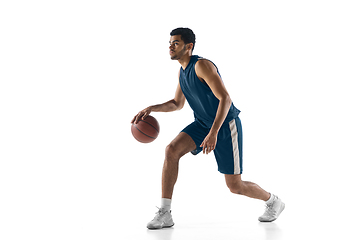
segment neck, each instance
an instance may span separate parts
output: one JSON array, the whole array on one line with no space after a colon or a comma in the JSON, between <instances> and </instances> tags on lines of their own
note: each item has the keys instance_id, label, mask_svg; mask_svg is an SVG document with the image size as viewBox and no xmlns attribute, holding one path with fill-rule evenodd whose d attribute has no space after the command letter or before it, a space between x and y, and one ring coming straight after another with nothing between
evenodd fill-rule
<instances>
[{"instance_id":1,"label":"neck","mask_svg":"<svg viewBox=\"0 0 360 240\"><path fill-rule=\"evenodd\" d=\"M181 57L178 61L181 65L184 71L185 69L189 63L192 55L185 55Z\"/></svg>"}]
</instances>

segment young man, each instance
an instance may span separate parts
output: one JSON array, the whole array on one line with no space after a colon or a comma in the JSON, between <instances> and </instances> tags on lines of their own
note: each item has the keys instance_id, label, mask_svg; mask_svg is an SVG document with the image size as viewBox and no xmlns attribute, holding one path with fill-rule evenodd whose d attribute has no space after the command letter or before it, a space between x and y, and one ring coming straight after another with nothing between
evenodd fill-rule
<instances>
[{"instance_id":1,"label":"young man","mask_svg":"<svg viewBox=\"0 0 360 240\"><path fill-rule=\"evenodd\" d=\"M265 191L256 184L251 182L242 181L241 177L242 171L242 126L238 116L240 112L234 105L223 83L219 72L215 64L208 60L192 54L195 44L195 36L192 30L187 28L176 28L170 34L170 56L172 60L178 60L181 66L179 73L179 83L174 98L165 103L148 107L141 111L133 118L132 123L137 123L140 119L144 119L152 112L168 112L182 109L186 99L194 112L195 121L185 128L179 134L166 148L165 158L162 175L162 192L161 207L153 220L146 225L150 229L159 229L175 225L171 215L171 201L174 187L178 174L179 159L189 152L195 155L201 152L208 154L213 151L218 165L218 171L225 175L226 184L232 193L243 195L248 197L262 200L266 202L266 211L258 220L262 222L270 222L276 220L286 205L278 197Z\"/></svg>"}]
</instances>

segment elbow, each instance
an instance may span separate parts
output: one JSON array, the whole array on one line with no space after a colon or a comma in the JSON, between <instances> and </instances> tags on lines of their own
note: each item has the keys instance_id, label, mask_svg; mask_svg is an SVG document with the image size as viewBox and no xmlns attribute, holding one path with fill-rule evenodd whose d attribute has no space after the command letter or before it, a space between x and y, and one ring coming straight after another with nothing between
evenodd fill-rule
<instances>
[{"instance_id":1,"label":"elbow","mask_svg":"<svg viewBox=\"0 0 360 240\"><path fill-rule=\"evenodd\" d=\"M185 101L177 101L174 99L173 98L172 102L174 106L173 110L171 111L175 111L180 110L184 107Z\"/></svg>"},{"instance_id":2,"label":"elbow","mask_svg":"<svg viewBox=\"0 0 360 240\"><path fill-rule=\"evenodd\" d=\"M222 96L219 100L225 102L223 103L230 104L231 106L232 101L229 94L226 94Z\"/></svg>"},{"instance_id":3,"label":"elbow","mask_svg":"<svg viewBox=\"0 0 360 240\"><path fill-rule=\"evenodd\" d=\"M177 104L177 109L175 110L181 110L184 106L185 102L184 101Z\"/></svg>"},{"instance_id":4,"label":"elbow","mask_svg":"<svg viewBox=\"0 0 360 240\"><path fill-rule=\"evenodd\" d=\"M226 100L230 105L232 102L232 101L229 95L227 95Z\"/></svg>"}]
</instances>

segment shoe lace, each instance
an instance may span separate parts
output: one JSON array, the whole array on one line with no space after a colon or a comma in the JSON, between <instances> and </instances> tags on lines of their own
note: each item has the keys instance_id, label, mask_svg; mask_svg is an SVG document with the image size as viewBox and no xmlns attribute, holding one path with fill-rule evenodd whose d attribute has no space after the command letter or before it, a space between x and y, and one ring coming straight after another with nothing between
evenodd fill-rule
<instances>
[{"instance_id":1,"label":"shoe lace","mask_svg":"<svg viewBox=\"0 0 360 240\"><path fill-rule=\"evenodd\" d=\"M154 220L157 220L167 212L162 208L157 207L158 209L159 210L155 213L156 215L154 218Z\"/></svg>"},{"instance_id":2,"label":"shoe lace","mask_svg":"<svg viewBox=\"0 0 360 240\"><path fill-rule=\"evenodd\" d=\"M276 216L276 212L273 207L273 203L268 205L266 204L265 203L266 208L266 212L269 216L274 217Z\"/></svg>"}]
</instances>

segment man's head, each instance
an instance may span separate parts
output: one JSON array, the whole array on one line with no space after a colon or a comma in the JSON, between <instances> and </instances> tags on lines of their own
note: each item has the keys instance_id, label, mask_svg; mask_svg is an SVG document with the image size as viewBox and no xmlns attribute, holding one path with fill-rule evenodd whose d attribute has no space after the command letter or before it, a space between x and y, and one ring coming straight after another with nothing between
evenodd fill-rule
<instances>
[{"instance_id":1,"label":"man's head","mask_svg":"<svg viewBox=\"0 0 360 240\"><path fill-rule=\"evenodd\" d=\"M195 35L191 29L187 28L178 28L173 30L172 30L170 34L171 38L170 39L170 51L171 59L176 60L180 59L186 52L189 52L190 54L191 55L195 45Z\"/></svg>"}]
</instances>

